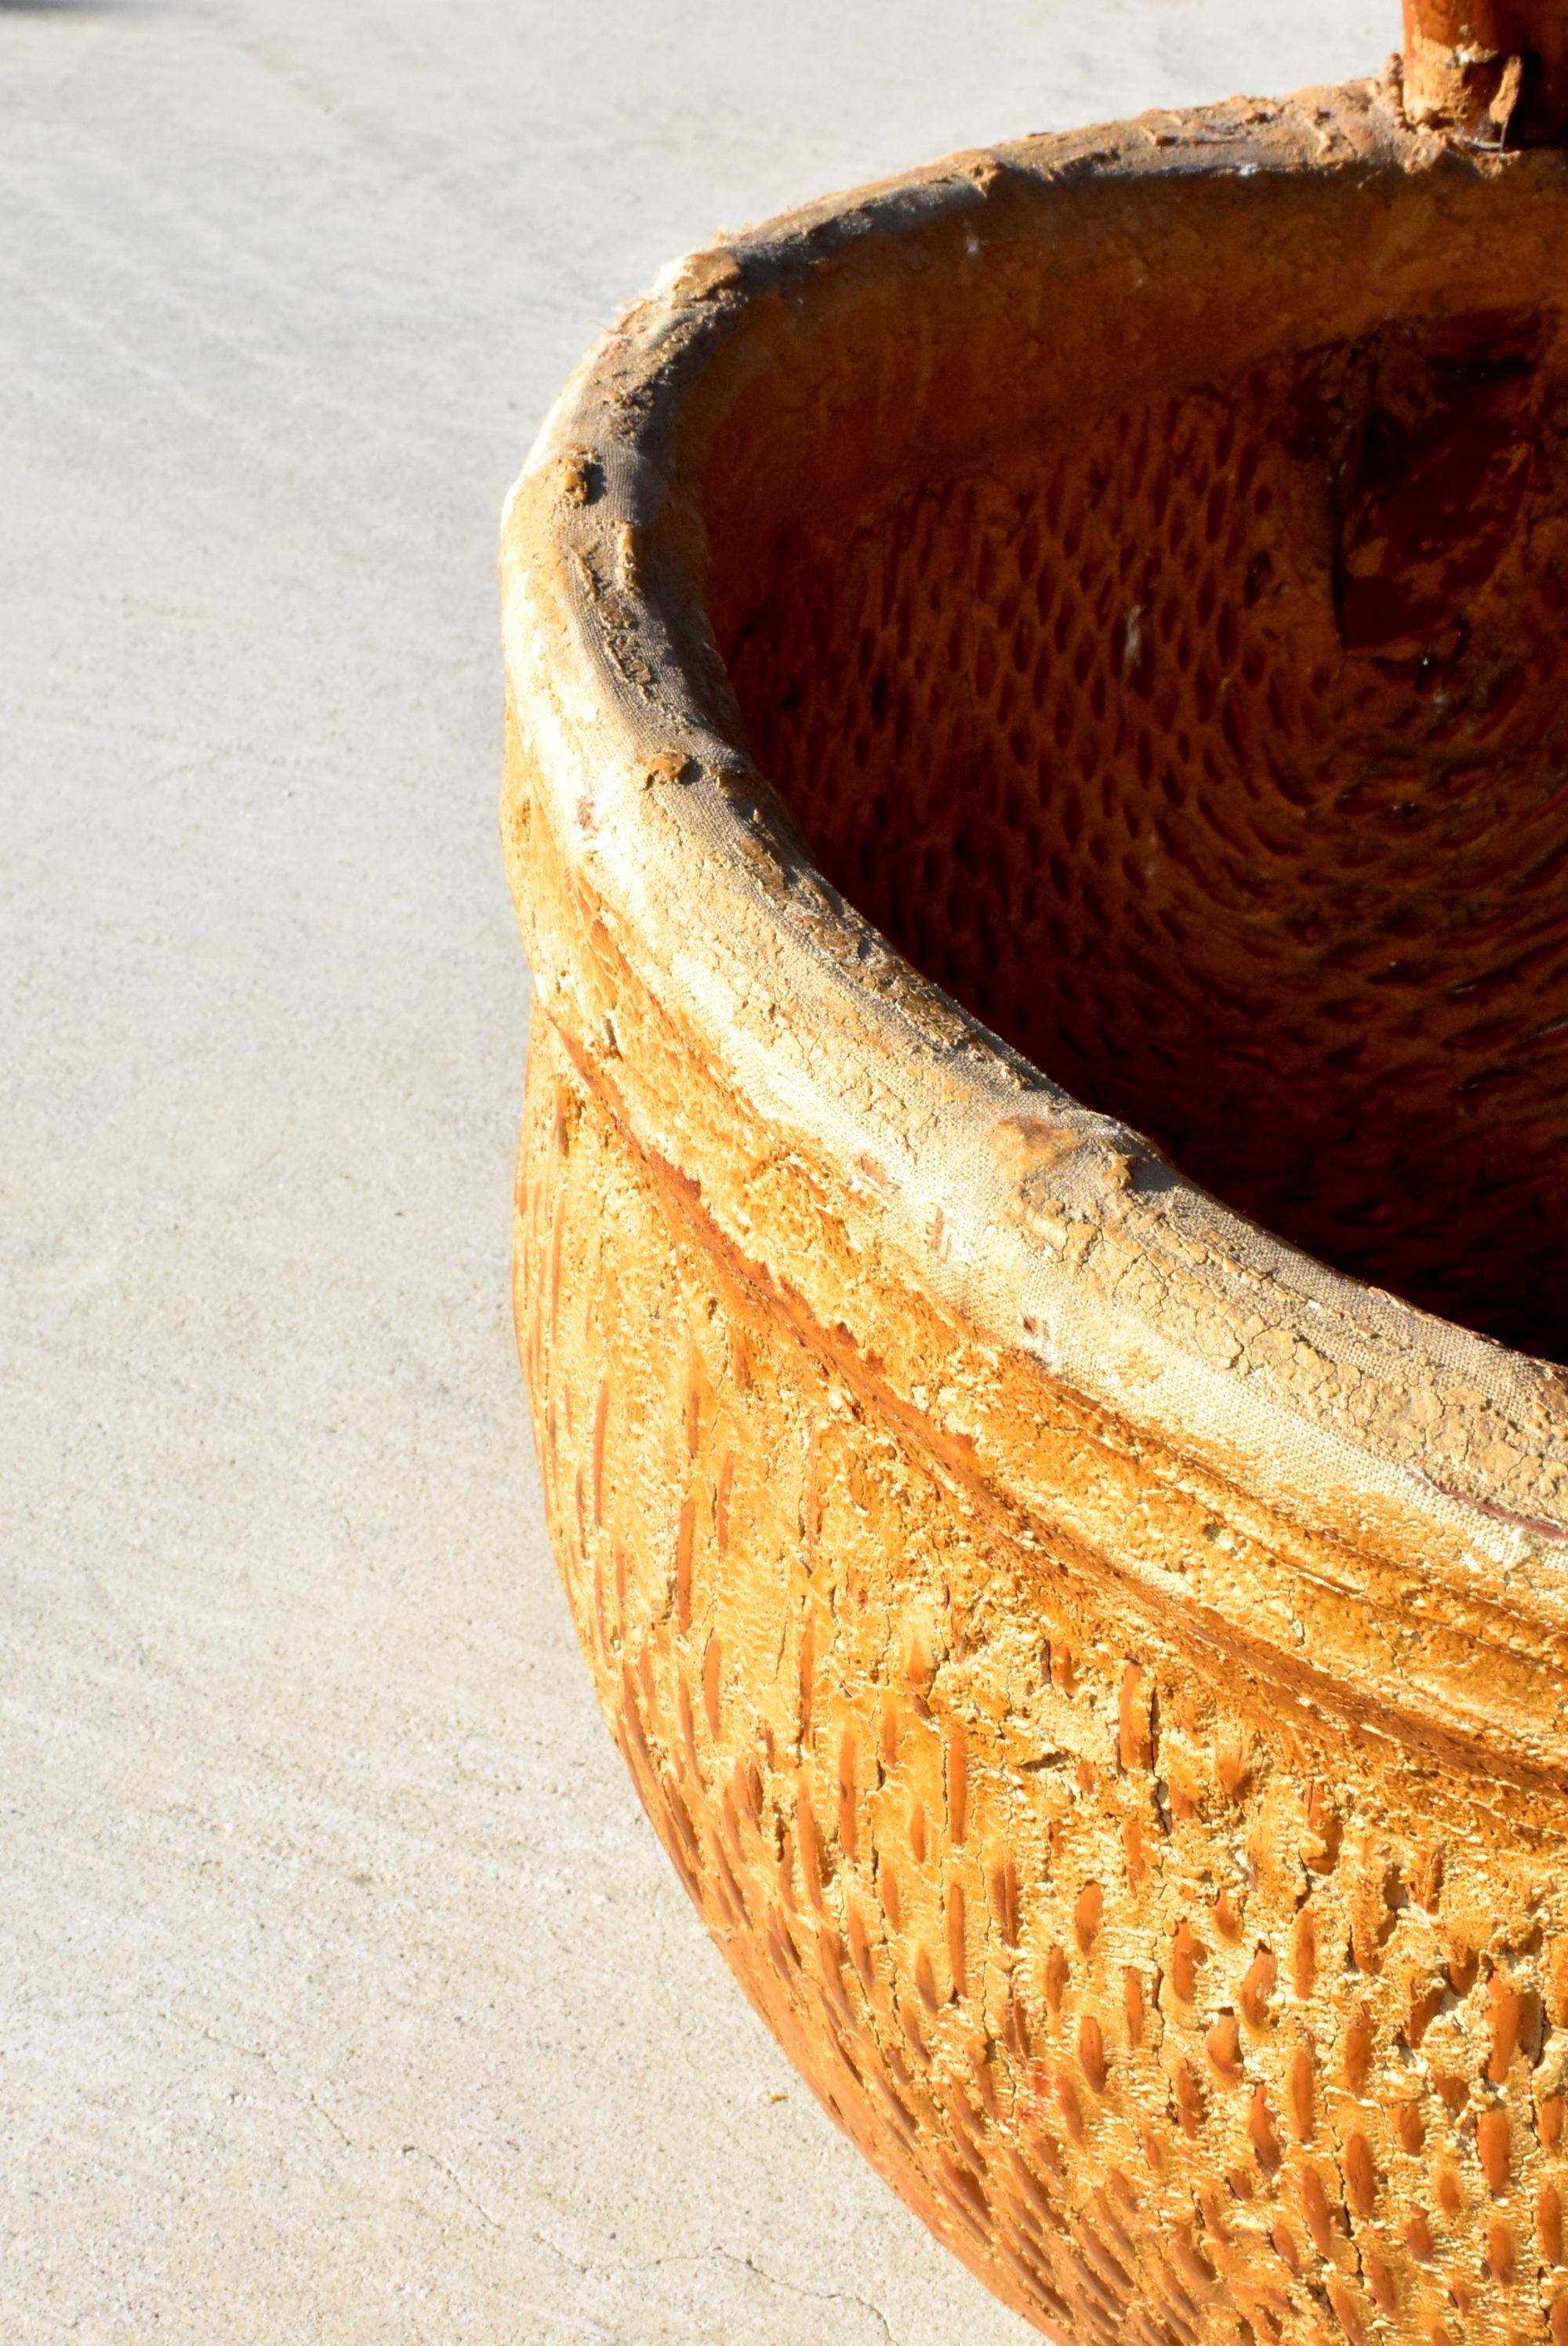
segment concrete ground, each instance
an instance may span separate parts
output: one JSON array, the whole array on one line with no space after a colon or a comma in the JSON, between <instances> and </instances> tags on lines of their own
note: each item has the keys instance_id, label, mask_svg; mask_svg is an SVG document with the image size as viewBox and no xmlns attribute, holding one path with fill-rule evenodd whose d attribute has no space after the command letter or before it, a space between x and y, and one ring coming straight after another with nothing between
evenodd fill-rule
<instances>
[{"instance_id":1,"label":"concrete ground","mask_svg":"<svg viewBox=\"0 0 1568 2346\"><path fill-rule=\"evenodd\" d=\"M553 390L599 324L674 252L799 199L985 138L1215 94L1374 70L1396 36L1394 0L136 0L0 5L0 740L4 740L0 1493L0 2339L199 2345L1001 2346L1025 2334L931 2243L809 2102L734 1990L655 1846L590 1700L543 1535L507 1311L508 1192L527 994L494 840L500 699L493 555L498 505Z\"/></svg>"}]
</instances>

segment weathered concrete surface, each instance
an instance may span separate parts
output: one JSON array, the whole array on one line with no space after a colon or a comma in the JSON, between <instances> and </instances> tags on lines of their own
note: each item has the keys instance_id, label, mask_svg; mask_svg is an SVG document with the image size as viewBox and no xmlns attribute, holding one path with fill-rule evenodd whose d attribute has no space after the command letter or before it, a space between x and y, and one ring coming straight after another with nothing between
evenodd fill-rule
<instances>
[{"instance_id":1,"label":"weathered concrete surface","mask_svg":"<svg viewBox=\"0 0 1568 2346\"><path fill-rule=\"evenodd\" d=\"M668 256L726 225L961 143L1161 103L1374 68L1396 35L1389 11L1352 0L1283 16L1272 0L860 7L412 5L1 5L0 724L5 743L0 1565L6 1667L0 1686L0 2335L7 2341L520 2342L520 2346L983 2346L1024 2335L932 2247L807 2099L731 1987L649 1836L593 1706L541 1532L505 1300L510 1158L520 1096L526 991L494 842L500 702L493 578L496 509L546 400L595 328Z\"/></svg>"}]
</instances>

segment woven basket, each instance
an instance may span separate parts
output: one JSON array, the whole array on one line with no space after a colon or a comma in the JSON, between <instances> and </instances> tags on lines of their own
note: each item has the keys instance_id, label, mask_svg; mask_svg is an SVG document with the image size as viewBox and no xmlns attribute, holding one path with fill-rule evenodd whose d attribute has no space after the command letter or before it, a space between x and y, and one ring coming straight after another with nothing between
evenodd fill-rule
<instances>
[{"instance_id":1,"label":"woven basket","mask_svg":"<svg viewBox=\"0 0 1568 2346\"><path fill-rule=\"evenodd\" d=\"M688 260L603 341L554 412L507 511L504 586L511 722L504 829L537 984L517 1211L518 1321L555 1547L601 1703L667 1854L754 2004L849 2135L967 2265L1043 2331L1109 2345L1567 2339L1568 1382L1550 1362L1568 1323L1568 719L1559 650L1568 602L1565 158L1509 146L1508 59L1449 80L1497 132L1413 127L1396 82L1170 116L977 154L810 209Z\"/></svg>"}]
</instances>

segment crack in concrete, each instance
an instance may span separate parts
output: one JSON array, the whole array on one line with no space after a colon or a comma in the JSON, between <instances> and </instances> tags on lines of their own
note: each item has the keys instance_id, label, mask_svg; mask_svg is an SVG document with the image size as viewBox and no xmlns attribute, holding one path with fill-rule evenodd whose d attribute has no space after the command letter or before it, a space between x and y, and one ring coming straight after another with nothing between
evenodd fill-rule
<instances>
[{"instance_id":1,"label":"crack in concrete","mask_svg":"<svg viewBox=\"0 0 1568 2346\"><path fill-rule=\"evenodd\" d=\"M314 2094L307 2089L304 2097L306 2104L324 2120L346 2147L355 2150L359 2147L335 2117L319 2100Z\"/></svg>"},{"instance_id":2,"label":"crack in concrete","mask_svg":"<svg viewBox=\"0 0 1568 2346\"><path fill-rule=\"evenodd\" d=\"M855 2308L876 2320L889 2346L898 2346L888 2315L875 2301L843 2290L815 2290L765 2270L751 2253L742 2254L717 2243L694 2250L613 2262L579 2259L541 2232L531 2229L528 2236L583 2279L616 2276L633 2277L670 2267L713 2261L738 2267L769 2287L809 2302L842 2304Z\"/></svg>"},{"instance_id":3,"label":"crack in concrete","mask_svg":"<svg viewBox=\"0 0 1568 2346\"><path fill-rule=\"evenodd\" d=\"M455 2171L444 2161L420 2144L408 2142L402 2146L402 2157L415 2156L422 2158L443 2177L461 2198L497 2234L504 2234L508 2228L489 2211L471 2192Z\"/></svg>"},{"instance_id":4,"label":"crack in concrete","mask_svg":"<svg viewBox=\"0 0 1568 2346\"><path fill-rule=\"evenodd\" d=\"M352 2137L311 2088L293 2086L280 2071L269 2049L222 2036L206 2025L168 2010L159 2015L168 2025L182 2028L218 2047L253 2060L265 2066L280 2091L292 2101L317 2113L348 2149L358 2151L366 2147Z\"/></svg>"},{"instance_id":5,"label":"crack in concrete","mask_svg":"<svg viewBox=\"0 0 1568 2346\"><path fill-rule=\"evenodd\" d=\"M759 2265L752 2256L738 2257L725 2249L713 2249L707 2253L742 2266L766 2283L785 2292L809 2301L851 2305L876 2320L890 2346L897 2346L891 2327L883 2310L873 2301L845 2291L830 2290L824 2291L813 2290L769 2272Z\"/></svg>"},{"instance_id":6,"label":"crack in concrete","mask_svg":"<svg viewBox=\"0 0 1568 2346\"><path fill-rule=\"evenodd\" d=\"M538 2229L530 2227L524 2235L582 2279L627 2277L677 2266L715 2262L738 2268L769 2287L806 2301L852 2307L875 2321L889 2346L898 2346L888 2315L872 2300L844 2290L816 2290L768 2270L752 2256L714 2243L698 2249L640 2259L609 2261L578 2258ZM164 2011L163 2020L217 2046L257 2062L267 2068L280 2089L321 2116L348 2149L361 2151L374 2148L356 2142L311 2089L290 2088L268 2048L230 2039L175 2012ZM402 2144L401 2156L420 2157L443 2178L461 2198L490 2229L505 2236L509 2229L479 2200L448 2163L417 2142ZM593 2332L609 2346L635 2346L625 2331L604 2328L595 2320Z\"/></svg>"}]
</instances>

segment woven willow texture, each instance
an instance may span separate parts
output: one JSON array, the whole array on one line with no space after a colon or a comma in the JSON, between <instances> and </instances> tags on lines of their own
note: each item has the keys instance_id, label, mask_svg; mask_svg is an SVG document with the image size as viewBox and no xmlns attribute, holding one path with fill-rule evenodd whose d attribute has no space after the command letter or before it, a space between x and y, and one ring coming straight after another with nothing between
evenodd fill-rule
<instances>
[{"instance_id":1,"label":"woven willow texture","mask_svg":"<svg viewBox=\"0 0 1568 2346\"><path fill-rule=\"evenodd\" d=\"M1082 423L842 525L805 525L728 650L752 737L829 876L922 968L1070 1090L1150 1134L1192 1178L1319 1256L1443 1314L1556 1359L1568 1344L1568 722L1559 648L1568 606L1567 389L1555 330L1531 312L1388 328L1368 343L1281 360L1238 382Z\"/></svg>"}]
</instances>

